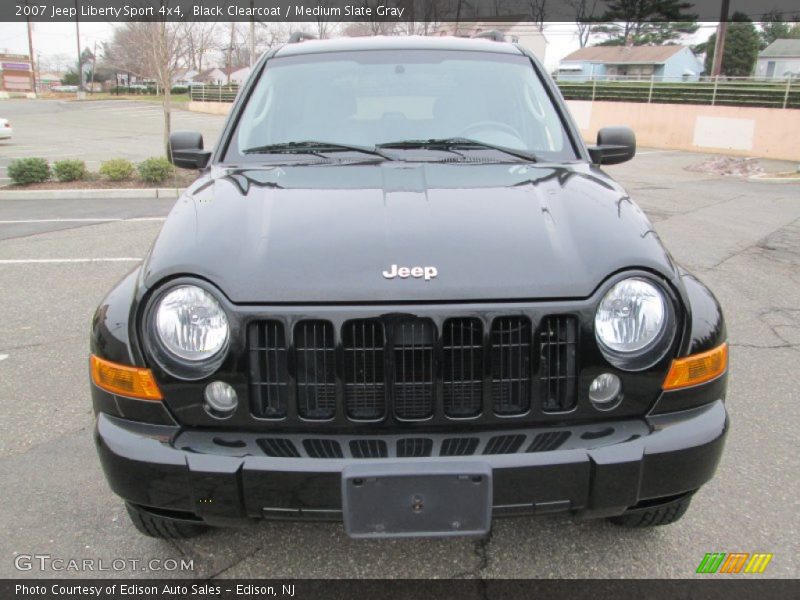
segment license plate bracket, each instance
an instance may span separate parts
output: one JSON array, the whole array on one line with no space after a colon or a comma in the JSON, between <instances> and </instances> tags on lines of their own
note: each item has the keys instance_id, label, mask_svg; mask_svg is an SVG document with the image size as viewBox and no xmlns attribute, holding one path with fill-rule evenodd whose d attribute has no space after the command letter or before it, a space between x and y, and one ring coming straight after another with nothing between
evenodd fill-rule
<instances>
[{"instance_id":1,"label":"license plate bracket","mask_svg":"<svg viewBox=\"0 0 800 600\"><path fill-rule=\"evenodd\" d=\"M348 465L342 473L342 501L345 530L349 536L357 538L458 536L487 534L491 526L492 488L492 470L486 462L458 462L417 464L409 463L373 463Z\"/></svg>"}]
</instances>

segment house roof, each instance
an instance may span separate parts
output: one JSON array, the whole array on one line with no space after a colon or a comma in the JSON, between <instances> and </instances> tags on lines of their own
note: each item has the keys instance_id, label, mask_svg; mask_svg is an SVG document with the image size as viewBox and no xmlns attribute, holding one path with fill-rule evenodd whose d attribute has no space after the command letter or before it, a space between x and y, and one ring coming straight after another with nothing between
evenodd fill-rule
<instances>
[{"instance_id":1,"label":"house roof","mask_svg":"<svg viewBox=\"0 0 800 600\"><path fill-rule=\"evenodd\" d=\"M662 46L597 46L581 48L565 57L561 62L570 61L595 62L613 64L626 64L639 63L650 64L663 63L688 46L680 45L664 45Z\"/></svg>"},{"instance_id":2,"label":"house roof","mask_svg":"<svg viewBox=\"0 0 800 600\"><path fill-rule=\"evenodd\" d=\"M759 57L800 57L800 39L777 39L759 53Z\"/></svg>"}]
</instances>

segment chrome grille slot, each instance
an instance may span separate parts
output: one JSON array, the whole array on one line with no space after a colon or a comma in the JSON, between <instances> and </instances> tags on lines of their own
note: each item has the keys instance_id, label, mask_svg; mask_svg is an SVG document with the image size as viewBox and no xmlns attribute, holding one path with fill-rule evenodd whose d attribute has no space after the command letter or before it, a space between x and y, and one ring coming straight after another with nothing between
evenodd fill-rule
<instances>
[{"instance_id":1,"label":"chrome grille slot","mask_svg":"<svg viewBox=\"0 0 800 600\"><path fill-rule=\"evenodd\" d=\"M576 317L563 315L544 318L539 329L539 372L540 394L543 411L548 412L568 411L575 407L577 400L577 356L578 326Z\"/></svg>"},{"instance_id":2,"label":"chrome grille slot","mask_svg":"<svg viewBox=\"0 0 800 600\"><path fill-rule=\"evenodd\" d=\"M393 343L394 382L393 387L394 413L397 418L405 420L420 420L430 418L433 414L434 380L434 359L435 325L428 319L415 319L401 319L394 324Z\"/></svg>"},{"instance_id":3,"label":"chrome grille slot","mask_svg":"<svg viewBox=\"0 0 800 600\"><path fill-rule=\"evenodd\" d=\"M520 435L506 435L493 437L488 441L483 453L484 455L499 454L512 454L518 451L525 439L525 435L518 434Z\"/></svg>"},{"instance_id":4,"label":"chrome grille slot","mask_svg":"<svg viewBox=\"0 0 800 600\"><path fill-rule=\"evenodd\" d=\"M442 334L443 392L443 406L445 414L449 417L458 418L474 417L480 414L483 400L483 328L480 320L473 318L449 319L444 323Z\"/></svg>"},{"instance_id":5,"label":"chrome grille slot","mask_svg":"<svg viewBox=\"0 0 800 600\"><path fill-rule=\"evenodd\" d=\"M287 415L288 397L288 378L286 338L283 325L277 321L260 321L248 325L249 372L251 411L256 417L267 418L283 418Z\"/></svg>"},{"instance_id":6,"label":"chrome grille slot","mask_svg":"<svg viewBox=\"0 0 800 600\"><path fill-rule=\"evenodd\" d=\"M479 438L448 438L443 440L440 451L440 456L465 456L474 454L474 453L479 443Z\"/></svg>"},{"instance_id":7,"label":"chrome grille slot","mask_svg":"<svg viewBox=\"0 0 800 600\"><path fill-rule=\"evenodd\" d=\"M397 441L396 450L397 457L426 457L432 455L433 440L429 438L405 438Z\"/></svg>"},{"instance_id":8,"label":"chrome grille slot","mask_svg":"<svg viewBox=\"0 0 800 600\"><path fill-rule=\"evenodd\" d=\"M387 446L385 440L371 439L360 439L356 440L351 440L349 444L351 455L355 458L359 459L372 458L384 458L388 456Z\"/></svg>"},{"instance_id":9,"label":"chrome grille slot","mask_svg":"<svg viewBox=\"0 0 800 600\"><path fill-rule=\"evenodd\" d=\"M355 320L346 322L343 328L344 382L345 403L347 416L357 420L374 420L382 418L386 413L384 353L384 333L381 321L371 320Z\"/></svg>"},{"instance_id":10,"label":"chrome grille slot","mask_svg":"<svg viewBox=\"0 0 800 600\"><path fill-rule=\"evenodd\" d=\"M509 416L524 414L530 409L531 373L531 323L527 317L502 317L494 320L491 332L491 349L492 399L494 412L499 415Z\"/></svg>"},{"instance_id":11,"label":"chrome grille slot","mask_svg":"<svg viewBox=\"0 0 800 600\"><path fill-rule=\"evenodd\" d=\"M340 445L338 441L329 439L323 439L312 438L303 440L303 447L310 458L343 458L343 453Z\"/></svg>"},{"instance_id":12,"label":"chrome grille slot","mask_svg":"<svg viewBox=\"0 0 800 600\"><path fill-rule=\"evenodd\" d=\"M284 438L264 438L257 440L257 443L265 455L272 457L289 458L301 456L292 441Z\"/></svg>"},{"instance_id":13,"label":"chrome grille slot","mask_svg":"<svg viewBox=\"0 0 800 600\"><path fill-rule=\"evenodd\" d=\"M329 321L309 320L297 323L294 329L294 346L296 391L298 414L305 419L330 419L335 415L336 401L335 343L333 325Z\"/></svg>"},{"instance_id":14,"label":"chrome grille slot","mask_svg":"<svg viewBox=\"0 0 800 600\"><path fill-rule=\"evenodd\" d=\"M570 432L566 431L556 431L537 434L534 439L528 447L526 452L540 452L556 450L563 445L570 436Z\"/></svg>"}]
</instances>

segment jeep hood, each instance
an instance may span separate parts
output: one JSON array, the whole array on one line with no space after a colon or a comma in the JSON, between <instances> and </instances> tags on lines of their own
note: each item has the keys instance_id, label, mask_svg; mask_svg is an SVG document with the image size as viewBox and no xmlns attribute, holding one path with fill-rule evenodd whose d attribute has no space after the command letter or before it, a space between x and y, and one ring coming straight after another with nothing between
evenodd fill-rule
<instances>
[{"instance_id":1,"label":"jeep hood","mask_svg":"<svg viewBox=\"0 0 800 600\"><path fill-rule=\"evenodd\" d=\"M675 280L675 268L646 217L621 188L600 171L582 163L566 166L507 164L383 163L378 164L293 166L213 170L193 184L177 202L143 265L143 284L149 288L172 276L192 274L214 283L235 303L375 302L579 298L589 296L608 275L625 268L646 268ZM424 278L386 279L382 273L393 265L404 267L434 267L439 274L428 282Z\"/></svg>"}]
</instances>

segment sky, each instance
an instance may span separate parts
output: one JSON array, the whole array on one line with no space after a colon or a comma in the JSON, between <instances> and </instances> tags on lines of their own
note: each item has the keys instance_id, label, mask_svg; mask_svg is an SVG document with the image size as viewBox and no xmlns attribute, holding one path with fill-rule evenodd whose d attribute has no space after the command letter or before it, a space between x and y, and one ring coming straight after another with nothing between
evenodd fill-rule
<instances>
[{"instance_id":1,"label":"sky","mask_svg":"<svg viewBox=\"0 0 800 600\"><path fill-rule=\"evenodd\" d=\"M34 52L42 56L43 62L46 67L50 64L54 68L59 61L47 60L53 57L60 57L64 60L73 61L77 52L75 24L71 23L33 23ZM548 71L554 70L562 58L579 47L575 24L565 23L547 23L544 32L548 42L545 60L545 66ZM27 27L25 23L0 22L0 51L28 55ZM82 48L93 48L94 44L110 39L113 33L114 24L98 22L80 23L81 43ZM701 23L698 32L683 42L693 44L703 41L716 30L716 23ZM65 70L71 62L62 66Z\"/></svg>"}]
</instances>

